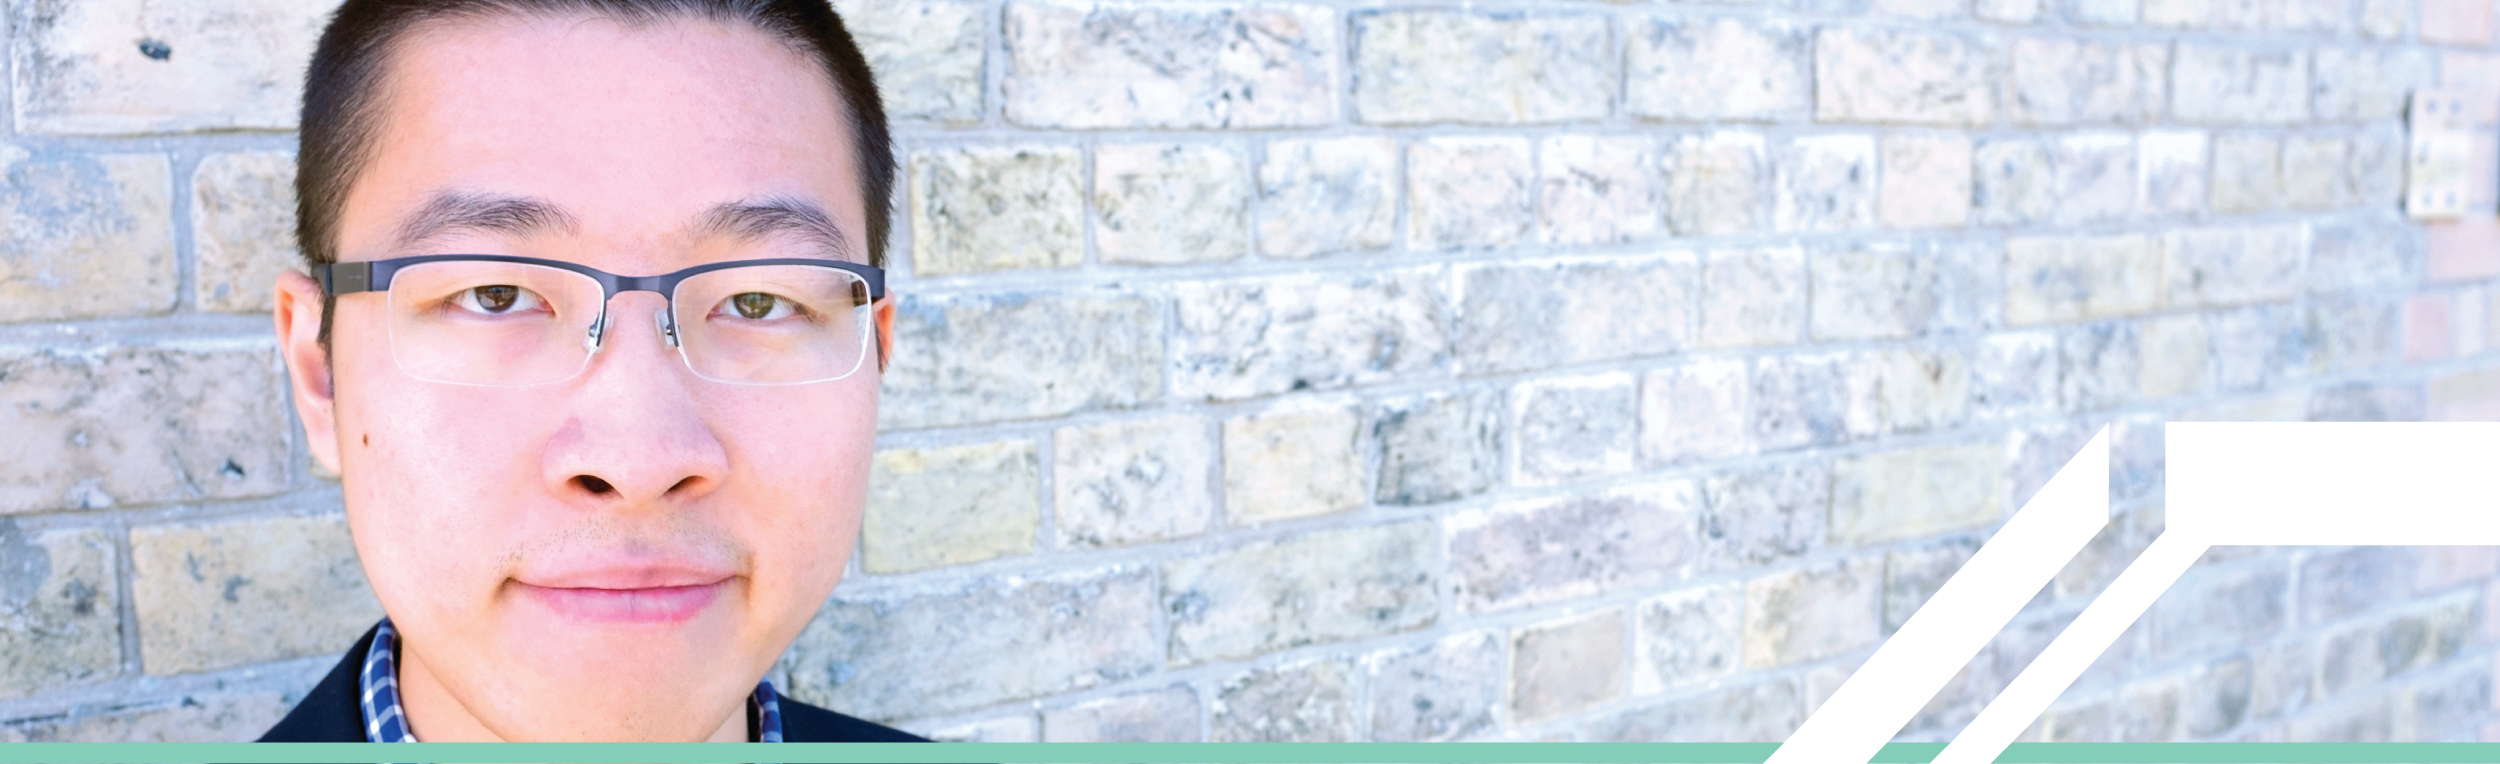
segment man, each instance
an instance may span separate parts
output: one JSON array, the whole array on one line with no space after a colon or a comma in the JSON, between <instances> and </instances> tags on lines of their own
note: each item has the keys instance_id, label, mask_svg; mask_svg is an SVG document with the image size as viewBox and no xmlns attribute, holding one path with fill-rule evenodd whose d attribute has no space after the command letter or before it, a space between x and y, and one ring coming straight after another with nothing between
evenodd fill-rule
<instances>
[{"instance_id":1,"label":"man","mask_svg":"<svg viewBox=\"0 0 2500 764\"><path fill-rule=\"evenodd\" d=\"M859 525L893 313L880 274L893 169L881 107L865 62L825 0L348 0L329 24L309 70L301 132L298 239L313 274L282 277L274 317L311 454L341 476L350 528L367 575L387 615L264 740L629 741L917 740L906 734L778 697L762 678L839 581Z\"/></svg>"}]
</instances>

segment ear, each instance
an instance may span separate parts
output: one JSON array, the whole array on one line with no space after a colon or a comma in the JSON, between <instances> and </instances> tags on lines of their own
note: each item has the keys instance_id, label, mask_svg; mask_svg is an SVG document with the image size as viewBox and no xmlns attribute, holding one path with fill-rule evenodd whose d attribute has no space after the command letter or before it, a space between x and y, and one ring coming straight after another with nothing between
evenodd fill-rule
<instances>
[{"instance_id":1,"label":"ear","mask_svg":"<svg viewBox=\"0 0 2500 764\"><path fill-rule=\"evenodd\" d=\"M873 313L876 324L876 335L880 374L884 373L889 366L893 345L893 327L896 297L890 290L887 295L873 306Z\"/></svg>"},{"instance_id":2,"label":"ear","mask_svg":"<svg viewBox=\"0 0 2500 764\"><path fill-rule=\"evenodd\" d=\"M288 367L293 402L305 429L307 450L317 462L334 474L341 474L335 416L332 371L326 350L320 345L319 332L322 319L322 295L318 283L303 273L287 269L277 278L274 320L279 347Z\"/></svg>"}]
</instances>

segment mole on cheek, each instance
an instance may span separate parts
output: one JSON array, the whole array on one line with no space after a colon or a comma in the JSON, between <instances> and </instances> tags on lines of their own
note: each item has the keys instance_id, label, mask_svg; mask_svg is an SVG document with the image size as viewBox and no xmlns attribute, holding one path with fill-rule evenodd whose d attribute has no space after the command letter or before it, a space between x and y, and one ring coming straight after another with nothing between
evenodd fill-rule
<instances>
[{"instance_id":1,"label":"mole on cheek","mask_svg":"<svg viewBox=\"0 0 2500 764\"><path fill-rule=\"evenodd\" d=\"M370 437L368 433L359 437L364 446L369 447L370 443Z\"/></svg>"}]
</instances>

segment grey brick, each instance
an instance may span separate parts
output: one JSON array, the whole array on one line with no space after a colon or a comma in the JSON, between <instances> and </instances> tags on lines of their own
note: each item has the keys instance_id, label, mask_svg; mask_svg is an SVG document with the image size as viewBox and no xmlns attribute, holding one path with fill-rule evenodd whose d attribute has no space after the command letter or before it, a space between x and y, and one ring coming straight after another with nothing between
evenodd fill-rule
<instances>
[{"instance_id":1,"label":"grey brick","mask_svg":"<svg viewBox=\"0 0 2500 764\"><path fill-rule=\"evenodd\" d=\"M916 275L935 276L1037 268L1067 268L1079 265L1083 252L1082 157L1074 147L1030 146L979 146L917 151L912 155L909 209L913 243L912 264Z\"/></svg>"},{"instance_id":2,"label":"grey brick","mask_svg":"<svg viewBox=\"0 0 2500 764\"><path fill-rule=\"evenodd\" d=\"M1836 444L1848 435L1847 413L1843 399L1846 389L1842 356L1821 355L1767 358L1757 362L1751 380L1748 434L1759 452L1773 452L1808 446Z\"/></svg>"},{"instance_id":3,"label":"grey brick","mask_svg":"<svg viewBox=\"0 0 2500 764\"><path fill-rule=\"evenodd\" d=\"M2017 225L2045 220L2054 209L2055 189L2048 149L2039 141L2026 139L1981 141L1974 150L1973 221L1981 225Z\"/></svg>"},{"instance_id":4,"label":"grey brick","mask_svg":"<svg viewBox=\"0 0 2500 764\"><path fill-rule=\"evenodd\" d=\"M2418 680L2398 693L2399 739L2412 740L2447 739L2469 730L2481 731L2477 725L2488 713L2493 701L2493 672L2480 664L2452 668Z\"/></svg>"},{"instance_id":5,"label":"grey brick","mask_svg":"<svg viewBox=\"0 0 2500 764\"><path fill-rule=\"evenodd\" d=\"M2208 142L2205 132L2189 130L2160 130L2141 133L2137 141L2138 151L2137 167L2140 177L2138 187L2139 204L2146 213L2191 213L2203 208L2208 194L2206 181Z\"/></svg>"},{"instance_id":6,"label":"grey brick","mask_svg":"<svg viewBox=\"0 0 2500 764\"><path fill-rule=\"evenodd\" d=\"M1803 29L1783 23L1751 23L1730 18L1647 17L1630 20L1625 56L1625 110L1641 119L1672 122L1739 121L1775 122L1800 120L1808 114L1810 94L1809 43Z\"/></svg>"},{"instance_id":7,"label":"grey brick","mask_svg":"<svg viewBox=\"0 0 2500 764\"><path fill-rule=\"evenodd\" d=\"M172 224L173 205L169 164L161 155L130 154L38 159L23 149L0 142L0 173L8 181L0 189L0 262L0 324L30 321L137 316L165 312L173 307L177 285Z\"/></svg>"},{"instance_id":8,"label":"grey brick","mask_svg":"<svg viewBox=\"0 0 2500 764\"><path fill-rule=\"evenodd\" d=\"M1006 119L1019 125L1064 128L1259 128L1321 125L1335 119L1336 14L1328 8L1308 5L1211 6L1195 4L1093 5L1018 0L1006 6L1002 36L1008 58L1002 90Z\"/></svg>"},{"instance_id":9,"label":"grey brick","mask_svg":"<svg viewBox=\"0 0 2500 764\"><path fill-rule=\"evenodd\" d=\"M2288 124L2309 118L2310 54L2300 50L2255 50L2184 43L2177 46L2172 65L2172 116L2181 122L2211 124Z\"/></svg>"},{"instance_id":10,"label":"grey brick","mask_svg":"<svg viewBox=\"0 0 2500 764\"><path fill-rule=\"evenodd\" d=\"M1598 494L1507 505L1450 517L1447 528L1450 593L1461 612L1497 611L1642 588L1681 577L1700 556L1693 535L1697 503L1691 483L1677 481L1622 488Z\"/></svg>"},{"instance_id":11,"label":"grey brick","mask_svg":"<svg viewBox=\"0 0 2500 764\"><path fill-rule=\"evenodd\" d=\"M2399 119L2404 116L2407 96L2411 90L2430 87L2434 83L2433 62L2426 50L2387 49L2320 48L2316 52L2311 96L2315 119L2327 121L2363 121Z\"/></svg>"},{"instance_id":12,"label":"grey brick","mask_svg":"<svg viewBox=\"0 0 2500 764\"><path fill-rule=\"evenodd\" d=\"M1383 403L1372 423L1373 439L1379 449L1379 476L1373 497L1382 504L1413 505L1447 501L1481 493L1502 480L1502 459L1507 447L1505 399L1498 391L1483 391L1427 394Z\"/></svg>"},{"instance_id":13,"label":"grey brick","mask_svg":"<svg viewBox=\"0 0 2500 764\"><path fill-rule=\"evenodd\" d=\"M1802 690L1793 678L1767 678L1748 684L1627 712L1613 719L1597 723L1590 734L1593 739L1626 742L1661 742L1712 743L1745 742L1771 743L1784 740L1805 722L1807 708Z\"/></svg>"},{"instance_id":14,"label":"grey brick","mask_svg":"<svg viewBox=\"0 0 2500 764\"><path fill-rule=\"evenodd\" d=\"M2058 38L2023 38L2011 43L2005 100L2007 117L2021 124L2043 126L2078 124L2144 124L2158 120L2165 110L2169 52L2166 46L2109 44Z\"/></svg>"},{"instance_id":15,"label":"grey brick","mask_svg":"<svg viewBox=\"0 0 2500 764\"><path fill-rule=\"evenodd\" d=\"M1362 659L1373 742L1434 742L1464 739L1495 728L1494 708L1502 702L1504 681L1504 644L1498 635L1485 631L1447 637L1422 647L1379 651Z\"/></svg>"},{"instance_id":16,"label":"grey brick","mask_svg":"<svg viewBox=\"0 0 2500 764\"><path fill-rule=\"evenodd\" d=\"M954 0L842 0L838 11L876 76L880 97L889 117L961 124L975 123L983 116L985 3Z\"/></svg>"},{"instance_id":17,"label":"grey brick","mask_svg":"<svg viewBox=\"0 0 2500 764\"><path fill-rule=\"evenodd\" d=\"M2285 192L2281 161L2281 141L2274 136L2230 133L2223 133L2213 143L2212 180L2209 189L2209 202L2214 212L2222 214L2240 214L2265 211L2281 206Z\"/></svg>"},{"instance_id":18,"label":"grey brick","mask_svg":"<svg viewBox=\"0 0 2500 764\"><path fill-rule=\"evenodd\" d=\"M1906 338L1926 333L1940 312L1940 292L1949 291L1960 263L1944 257L1893 249L1865 248L1816 254L1810 260L1811 332L1814 339L1826 341Z\"/></svg>"},{"instance_id":19,"label":"grey brick","mask_svg":"<svg viewBox=\"0 0 2500 764\"><path fill-rule=\"evenodd\" d=\"M1739 668L1742 649L1744 594L1740 586L1724 585L1676 592L1642 601L1636 608L1638 620L1634 635L1633 694L1648 695L1714 681L1734 674Z\"/></svg>"},{"instance_id":20,"label":"grey brick","mask_svg":"<svg viewBox=\"0 0 2500 764\"><path fill-rule=\"evenodd\" d=\"M865 572L882 574L956 565L1032 553L1041 510L1039 463L1036 443L1020 439L958 446L881 449L872 462L869 499L860 530L861 564Z\"/></svg>"},{"instance_id":21,"label":"grey brick","mask_svg":"<svg viewBox=\"0 0 2500 764\"><path fill-rule=\"evenodd\" d=\"M2351 174L2353 167L2349 159L2349 143L2339 137L2294 136L2285 140L2282 161L2283 190L2286 202L2295 209L2322 210L2350 206L2358 196L2358 179Z\"/></svg>"},{"instance_id":22,"label":"grey brick","mask_svg":"<svg viewBox=\"0 0 2500 764\"><path fill-rule=\"evenodd\" d=\"M1394 242L1400 183L1397 175L1398 149L1393 141L1375 136L1305 140L1281 140L1270 143L1258 168L1258 248L1264 257L1303 258L1339 252L1384 250Z\"/></svg>"},{"instance_id":23,"label":"grey brick","mask_svg":"<svg viewBox=\"0 0 2500 764\"><path fill-rule=\"evenodd\" d=\"M1767 187L1766 154L1762 137L1751 133L1723 132L1702 135L1681 136L1668 142L1662 152L1662 168L1666 185L1665 205L1668 224L1675 234L1686 236L1738 233L1759 230L1764 220L1762 201Z\"/></svg>"},{"instance_id":24,"label":"grey brick","mask_svg":"<svg viewBox=\"0 0 2500 764\"><path fill-rule=\"evenodd\" d=\"M1059 708L1046 708L1041 713L1041 738L1043 742L1199 742L1203 740L1200 724L1201 709L1197 694L1187 685L1100 699Z\"/></svg>"},{"instance_id":25,"label":"grey brick","mask_svg":"<svg viewBox=\"0 0 2500 764\"><path fill-rule=\"evenodd\" d=\"M1461 266L1456 269L1458 318L1452 343L1456 358L1468 373L1496 373L1538 370L1569 364L1663 355L1687 349L1694 344L1694 291L1699 269L1696 259L1686 253L1628 258L1530 260Z\"/></svg>"},{"instance_id":26,"label":"grey brick","mask_svg":"<svg viewBox=\"0 0 2500 764\"><path fill-rule=\"evenodd\" d=\"M805 628L782 659L792 697L874 719L889 720L952 713L1115 682L1149 672L1161 665L1162 647L1151 626L1157 606L1154 575L1151 571L1117 569L1031 578L983 579L952 590L836 595Z\"/></svg>"},{"instance_id":27,"label":"grey brick","mask_svg":"<svg viewBox=\"0 0 2500 764\"><path fill-rule=\"evenodd\" d=\"M259 496L288 488L291 433L278 358L269 340L176 340L95 348L0 346L0 430L12 434L0 442L0 514Z\"/></svg>"},{"instance_id":28,"label":"grey brick","mask_svg":"<svg viewBox=\"0 0 2500 764\"><path fill-rule=\"evenodd\" d=\"M1596 15L1418 9L1366 10L1353 14L1353 97L1359 121L1372 124L1468 123L1473 124L1526 124L1597 120L1608 115L1618 71L1607 18Z\"/></svg>"},{"instance_id":29,"label":"grey brick","mask_svg":"<svg viewBox=\"0 0 2500 764\"><path fill-rule=\"evenodd\" d=\"M1913 549L1890 552L1886 555L1882 599L1882 630L1887 635L1894 633L1922 607L1977 551L1978 542L1967 539L1950 539Z\"/></svg>"},{"instance_id":30,"label":"grey brick","mask_svg":"<svg viewBox=\"0 0 2500 764\"><path fill-rule=\"evenodd\" d=\"M2399 600L2412 594L2413 569L2409 550L2397 547L2360 547L2310 556L2298 565L2299 617L2303 624L2327 623L2344 619L2391 601Z\"/></svg>"},{"instance_id":31,"label":"grey brick","mask_svg":"<svg viewBox=\"0 0 2500 764\"><path fill-rule=\"evenodd\" d=\"M1039 725L1034 715L1027 712L1009 716L976 720L939 728L925 729L906 725L907 731L912 731L938 742L1040 742Z\"/></svg>"},{"instance_id":32,"label":"grey brick","mask_svg":"<svg viewBox=\"0 0 2500 764\"><path fill-rule=\"evenodd\" d=\"M299 259L295 246L294 155L283 152L220 153L204 158L194 170L192 181L192 239L196 255L193 302L203 309L232 312L261 312L270 310L278 273L296 268Z\"/></svg>"},{"instance_id":33,"label":"grey brick","mask_svg":"<svg viewBox=\"0 0 2500 764\"><path fill-rule=\"evenodd\" d=\"M2175 306L2216 307L2286 299L2300 292L2309 239L2305 225L2292 224L2256 227L2179 230L2165 234L2161 241L2166 303Z\"/></svg>"},{"instance_id":34,"label":"grey brick","mask_svg":"<svg viewBox=\"0 0 2500 764\"><path fill-rule=\"evenodd\" d=\"M2056 222L2069 224L2123 219L2131 213L2137 193L2136 149L2130 136L2122 133L2095 133L2071 134L2058 140L2054 172L2057 202L2052 218Z\"/></svg>"},{"instance_id":35,"label":"grey brick","mask_svg":"<svg viewBox=\"0 0 2500 764\"><path fill-rule=\"evenodd\" d=\"M2266 380L2277 378L2288 365L2295 362L2301 341L2295 317L2290 310L2271 305L2231 310L2217 311L2207 314L2209 339L2213 348L2212 365L2216 384L2223 390L2247 390L2262 386Z\"/></svg>"},{"instance_id":36,"label":"grey brick","mask_svg":"<svg viewBox=\"0 0 2500 764\"><path fill-rule=\"evenodd\" d=\"M1830 539L1833 544L1866 545L1988 527L2002 519L2000 477L2002 454L1997 444L1984 442L1908 449L1840 459L1833 466Z\"/></svg>"},{"instance_id":37,"label":"grey brick","mask_svg":"<svg viewBox=\"0 0 2500 764\"><path fill-rule=\"evenodd\" d=\"M1247 165L1240 155L1228 148L1202 144L1099 145L1095 150L1093 187L1094 237L1097 254L1105 263L1157 265L1228 261L1245 256L1250 249L1247 226L1250 190Z\"/></svg>"},{"instance_id":38,"label":"grey brick","mask_svg":"<svg viewBox=\"0 0 2500 764\"><path fill-rule=\"evenodd\" d=\"M2380 300L2351 299L2334 301L2313 301L2302 319L2301 336L2308 343L2307 370L2320 373L2379 367L2394 362L2398 359L2400 322L2395 302ZM2418 414L2401 418L2418 418Z\"/></svg>"},{"instance_id":39,"label":"grey brick","mask_svg":"<svg viewBox=\"0 0 2500 764\"><path fill-rule=\"evenodd\" d=\"M1864 353L1840 367L1844 389L1843 419L1847 433L1855 439L1886 434L1940 429L1959 424L1968 413L1971 379L1970 363L1959 350L1890 348Z\"/></svg>"},{"instance_id":40,"label":"grey brick","mask_svg":"<svg viewBox=\"0 0 2500 764\"><path fill-rule=\"evenodd\" d=\"M2145 617L2151 629L2154 658L2159 662L2263 641L2281 630L2288 623L2287 590L2288 577L2281 570L2251 569L2231 571L2215 570L2193 571L2159 598Z\"/></svg>"},{"instance_id":41,"label":"grey brick","mask_svg":"<svg viewBox=\"0 0 2500 764\"><path fill-rule=\"evenodd\" d=\"M1875 223L1876 183L1876 146L1871 137L1863 135L1819 135L1790 139L1780 149L1774 210L1774 227L1782 232L1816 232L1839 231L1869 227Z\"/></svg>"},{"instance_id":42,"label":"grey brick","mask_svg":"<svg viewBox=\"0 0 2500 764\"><path fill-rule=\"evenodd\" d=\"M2352 135L2349 159L2351 166L2349 173L2355 182L2356 202L2360 206L2385 210L2393 209L2401 198L2406 158L2405 139L2402 129L2389 122L2363 127Z\"/></svg>"},{"instance_id":43,"label":"grey brick","mask_svg":"<svg viewBox=\"0 0 2500 764\"><path fill-rule=\"evenodd\" d=\"M131 531L133 577L130 590L137 621L142 665L150 675L171 675L333 653L379 619L382 611L367 583L343 516L313 517L265 516L184 524L141 526Z\"/></svg>"},{"instance_id":44,"label":"grey brick","mask_svg":"<svg viewBox=\"0 0 2500 764\"><path fill-rule=\"evenodd\" d=\"M1051 417L1082 411L1134 407L1162 394L1165 344L1161 311L1147 298L1107 292L1057 290L1050 294L1015 293L902 298L895 321L897 352L882 382L886 400L879 407L879 425L886 429L908 429ZM1057 331L1036 334L1032 327L1057 327Z\"/></svg>"},{"instance_id":45,"label":"grey brick","mask_svg":"<svg viewBox=\"0 0 2500 764\"><path fill-rule=\"evenodd\" d=\"M1242 673L1225 682L1218 690L1211 721L1213 742L1344 742L1356 739L1357 695L1355 674L1348 660L1324 659Z\"/></svg>"},{"instance_id":46,"label":"grey brick","mask_svg":"<svg viewBox=\"0 0 2500 764\"><path fill-rule=\"evenodd\" d=\"M63 530L27 532L12 518L0 517L0 656L0 698L15 698L105 679L119 673L121 658L117 555L112 537L102 530Z\"/></svg>"},{"instance_id":47,"label":"grey brick","mask_svg":"<svg viewBox=\"0 0 2500 764\"><path fill-rule=\"evenodd\" d=\"M1457 250L1502 248L1527 240L1536 215L1530 201L1536 184L1529 144L1522 138L1490 137L1446 137L1421 140L1409 146L1407 154L1409 211L1406 239L1409 249Z\"/></svg>"},{"instance_id":48,"label":"grey brick","mask_svg":"<svg viewBox=\"0 0 2500 764\"><path fill-rule=\"evenodd\" d=\"M1574 713L1620 697L1625 690L1627 626L1623 611L1611 609L1533 625L1516 630L1511 640L1510 705L1512 717L1522 722L1533 722Z\"/></svg>"},{"instance_id":49,"label":"grey brick","mask_svg":"<svg viewBox=\"0 0 2500 764\"><path fill-rule=\"evenodd\" d=\"M1738 569L1770 564L1821 548L1832 499L1832 472L1823 462L1803 461L1729 471L1709 477L1704 485L1706 502L1697 531L1708 552L1712 569Z\"/></svg>"},{"instance_id":50,"label":"grey brick","mask_svg":"<svg viewBox=\"0 0 2500 764\"><path fill-rule=\"evenodd\" d=\"M1750 382L1746 366L1740 361L1703 361L1650 372L1642 377L1640 393L1640 458L1645 465L1712 459L1741 454L1748 450L1747 419Z\"/></svg>"},{"instance_id":51,"label":"grey brick","mask_svg":"<svg viewBox=\"0 0 2500 764\"><path fill-rule=\"evenodd\" d=\"M1183 538L1200 534L1211 526L1214 512L1209 491L1216 460L1208 426L1196 417L1174 416L1143 420L1127 420L1060 428L1054 435L1054 508L1060 545L1067 548L1108 547Z\"/></svg>"},{"instance_id":52,"label":"grey brick","mask_svg":"<svg viewBox=\"0 0 2500 764\"><path fill-rule=\"evenodd\" d=\"M1537 213L1541 240L1549 244L1568 245L1614 244L1651 238L1662 229L1661 206L1662 188L1658 177L1654 142L1646 137L1563 135L1544 138L1539 143L1540 168Z\"/></svg>"},{"instance_id":53,"label":"grey brick","mask_svg":"<svg viewBox=\"0 0 2500 764\"><path fill-rule=\"evenodd\" d=\"M2211 341L2203 316L2185 315L2151 319L2139 324L2138 338L2140 351L2138 396L2154 399L2204 392L2210 371Z\"/></svg>"},{"instance_id":54,"label":"grey brick","mask_svg":"<svg viewBox=\"0 0 2500 764\"><path fill-rule=\"evenodd\" d=\"M1713 251L1703 263L1702 284L1701 344L1706 347L1729 347L1791 344L1802 340L1808 322L1808 275L1804 253L1794 247L1748 251Z\"/></svg>"},{"instance_id":55,"label":"grey brick","mask_svg":"<svg viewBox=\"0 0 2500 764\"><path fill-rule=\"evenodd\" d=\"M2060 401L2067 410L2077 412L2094 411L2118 407L2133 399L2139 385L2141 356L2136 328L2127 324L2105 323L2075 327L2060 336Z\"/></svg>"},{"instance_id":56,"label":"grey brick","mask_svg":"<svg viewBox=\"0 0 2500 764\"><path fill-rule=\"evenodd\" d=\"M302 696L303 690L231 689L220 687L206 691L187 692L106 705L87 714L61 714L36 717L34 723L0 728L0 742L169 743L228 743L255 738L276 724ZM311 683L309 677L302 685L307 690Z\"/></svg>"},{"instance_id":57,"label":"grey brick","mask_svg":"<svg viewBox=\"0 0 2500 764\"><path fill-rule=\"evenodd\" d=\"M2057 405L2058 361L2055 335L2045 332L2013 332L1991 335L1982 339L1972 361L1971 412L1982 417L2012 417L2053 409Z\"/></svg>"},{"instance_id":58,"label":"grey brick","mask_svg":"<svg viewBox=\"0 0 2500 764\"><path fill-rule=\"evenodd\" d=\"M1633 469L1638 426L1636 379L1629 373L1620 372L1586 377L1552 378L1522 384L1512 392L1518 460L1514 475L1522 484L1547 484L1587 477L1625 473Z\"/></svg>"},{"instance_id":59,"label":"grey brick","mask_svg":"<svg viewBox=\"0 0 2500 764\"><path fill-rule=\"evenodd\" d=\"M2119 317L2147 312L2162 304L2165 250L2157 251L2148 238L2137 234L2108 236L2024 237L2007 240L2005 312L2008 323L2019 325Z\"/></svg>"},{"instance_id":60,"label":"grey brick","mask_svg":"<svg viewBox=\"0 0 2500 764\"><path fill-rule=\"evenodd\" d=\"M2076 456L2098 429L2070 422L2015 429L2009 437L2006 479L2011 491L2011 506L2022 507L2061 469Z\"/></svg>"},{"instance_id":61,"label":"grey brick","mask_svg":"<svg viewBox=\"0 0 2500 764\"><path fill-rule=\"evenodd\" d=\"M1288 648L1382 635L1429 626L1437 616L1440 543L1433 523L1426 521L1313 533L1245 546L1202 557L1181 559L1163 565L1163 600L1171 626L1170 662L1176 666L1245 658Z\"/></svg>"},{"instance_id":62,"label":"grey brick","mask_svg":"<svg viewBox=\"0 0 2500 764\"><path fill-rule=\"evenodd\" d=\"M1173 394L1192 399L1235 400L1307 389L1336 389L1438 370L1448 354L1447 298L1441 273L1423 270L1393 270L1346 276L1299 275L1224 282L1190 282L1173 287L1175 330L1171 378Z\"/></svg>"},{"instance_id":63,"label":"grey brick","mask_svg":"<svg viewBox=\"0 0 2500 764\"><path fill-rule=\"evenodd\" d=\"M15 13L16 113L20 129L31 133L113 135L192 131L293 129L303 82L303 65L334 4L317 0L252 0L216 5L156 4L135 0L114 0L67 7L47 6ZM162 59L144 54L132 36L168 42L173 52Z\"/></svg>"},{"instance_id":64,"label":"grey brick","mask_svg":"<svg viewBox=\"0 0 2500 764\"><path fill-rule=\"evenodd\" d=\"M1995 116L1993 52L1980 42L1956 35L1922 32L1834 27L1818 32L1815 42L1816 121L1915 124L1954 126L1984 124Z\"/></svg>"}]
</instances>

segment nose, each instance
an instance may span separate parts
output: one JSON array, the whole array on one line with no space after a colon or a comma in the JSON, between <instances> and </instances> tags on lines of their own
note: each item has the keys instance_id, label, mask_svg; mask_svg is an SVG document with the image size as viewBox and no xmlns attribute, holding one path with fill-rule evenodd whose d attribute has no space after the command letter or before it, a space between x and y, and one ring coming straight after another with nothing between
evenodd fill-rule
<instances>
[{"instance_id":1,"label":"nose","mask_svg":"<svg viewBox=\"0 0 2500 764\"><path fill-rule=\"evenodd\" d=\"M666 507L690 501L715 490L727 476L727 450L708 422L685 366L671 352L663 324L617 319L643 312L661 312L658 295L627 293L618 296L603 330L602 349L582 375L569 384L568 417L542 454L542 474L551 489L566 497L620 509Z\"/></svg>"}]
</instances>

